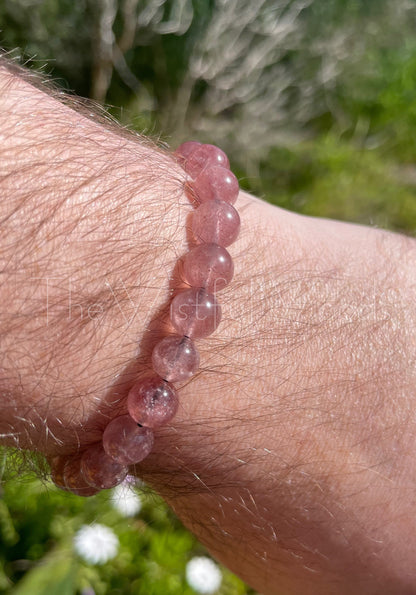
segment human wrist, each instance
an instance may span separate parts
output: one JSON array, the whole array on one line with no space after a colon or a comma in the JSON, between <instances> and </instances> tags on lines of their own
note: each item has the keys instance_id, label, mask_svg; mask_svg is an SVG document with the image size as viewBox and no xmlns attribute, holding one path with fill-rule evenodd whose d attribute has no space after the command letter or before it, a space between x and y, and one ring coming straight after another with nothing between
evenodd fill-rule
<instances>
[{"instance_id":1,"label":"human wrist","mask_svg":"<svg viewBox=\"0 0 416 595\"><path fill-rule=\"evenodd\" d=\"M411 556L411 545L403 537L413 525L410 501L404 488L416 473L412 458L415 442L413 414L415 400L414 343L415 313L414 286L415 241L400 236L359 226L303 218L254 202L245 213L237 203L247 224L235 249L236 279L223 300L224 320L219 334L212 337L201 355L207 366L181 393L182 407L173 427L159 435L154 454L136 471L164 495L180 517L221 560L259 590L272 594L277 583L289 592L333 593L333 583L341 594L369 588L393 593L402 588ZM393 500L403 512L405 522L384 506ZM263 547L268 557L260 560Z\"/></svg>"},{"instance_id":2,"label":"human wrist","mask_svg":"<svg viewBox=\"0 0 416 595\"><path fill-rule=\"evenodd\" d=\"M414 355L414 312L412 280L414 243L383 232L298 217L241 195L237 204L244 222L240 240L231 250L237 267L233 284L221 294L224 317L220 330L201 344L201 371L180 390L181 406L173 424L158 434L154 453L135 470L166 495L182 518L225 562L263 591L272 592L272 582L255 583L255 568L271 561L274 568L284 570L283 586L304 580L311 592L331 592L326 581L331 574L347 583L362 580L375 542L385 542L389 536L364 512L367 506L378 508L390 497L404 471L412 476L414 469L409 452L413 452L412 423L408 411L414 403L414 378L407 372ZM14 293L9 293L8 334L2 336L9 364L13 359L13 387L24 407L21 445L53 454L69 454L99 439L107 421L124 409L125 396L137 374L150 365L150 350L162 330L170 289L169 276L186 245L186 215L191 210L183 193L183 178L169 157L98 127L82 120L77 138L72 135L79 125L65 119L62 134L56 135L57 118L52 125L52 143L59 139L79 152L56 164L62 182L44 205L50 215L44 222L34 219L38 242L16 234L12 243L31 247L11 270L19 274ZM380 546L377 556L391 565L373 565L370 571L390 580L396 569ZM49 271L59 279L50 289L48 310L54 323L45 327L45 275ZM398 543L399 526L390 515L392 540L399 545L394 564L406 557L405 544ZM68 314L68 286L61 281L64 262L64 280L73 279L77 294L71 293L71 316L64 320L60 308ZM43 282L33 287L32 265ZM403 242L409 242L406 264L401 257ZM87 309L104 303L103 315ZM306 567L312 568L317 578L315 588ZM45 187L37 186L36 200L45 195ZM390 427L402 430L397 441ZM388 291L398 287L393 302ZM5 373L2 381L11 382L11 373ZM106 217L110 196L112 217ZM389 459L394 445L394 470ZM39 202L27 202L35 212ZM49 435L47 442L43 426L45 420ZM244 560L249 546L252 559ZM151 167L151 184L145 175ZM29 135L24 142L40 139ZM407 405L401 396L407 390Z\"/></svg>"}]
</instances>

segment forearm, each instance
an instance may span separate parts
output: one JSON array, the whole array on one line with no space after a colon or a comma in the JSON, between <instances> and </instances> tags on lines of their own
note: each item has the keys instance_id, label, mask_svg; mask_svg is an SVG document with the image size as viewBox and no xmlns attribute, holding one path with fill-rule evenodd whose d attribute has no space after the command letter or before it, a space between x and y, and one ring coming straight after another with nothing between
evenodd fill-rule
<instances>
[{"instance_id":1,"label":"forearm","mask_svg":"<svg viewBox=\"0 0 416 595\"><path fill-rule=\"evenodd\" d=\"M180 389L181 408L171 426L157 433L154 453L136 469L167 498L179 515L224 562L263 592L320 593L381 592L410 593L416 584L412 563L414 515L411 493L414 485L415 359L414 241L375 230L295 216L241 194L238 203L243 222L240 238L231 251L237 267L233 283L221 293L223 320L214 336L200 341L201 369L195 378ZM1 381L5 401L4 429L21 447L38 448L49 454L72 452L99 439L109 419L125 409L125 396L135 376L149 366L151 349L159 336L167 332L166 315L170 287L177 287L180 279L173 272L178 258L186 249L186 221L191 208L182 192L181 174L170 158L134 139L113 132L25 86L23 102L16 96L17 80L10 85L4 72L0 105L1 150L8 168L0 183L3 197L0 248L4 262L1 302L9 304L2 314Z\"/></svg>"},{"instance_id":2,"label":"forearm","mask_svg":"<svg viewBox=\"0 0 416 595\"><path fill-rule=\"evenodd\" d=\"M138 343L151 320L167 298L170 272L185 240L186 203L182 198L172 159L141 139L98 124L2 69L0 73L1 244L0 251L2 276L1 353L1 385L4 405L1 432L9 436L9 442L33 449L35 445L49 453L82 444L95 438L84 431L86 423L97 432L116 408L137 369L136 356L145 359Z\"/></svg>"}]
</instances>

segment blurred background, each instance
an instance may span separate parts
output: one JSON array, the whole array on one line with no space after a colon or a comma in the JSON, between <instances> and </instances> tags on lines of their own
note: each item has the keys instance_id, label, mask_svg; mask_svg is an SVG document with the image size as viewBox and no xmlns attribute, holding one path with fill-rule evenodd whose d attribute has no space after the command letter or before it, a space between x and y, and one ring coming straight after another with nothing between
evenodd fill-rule
<instances>
[{"instance_id":1,"label":"blurred background","mask_svg":"<svg viewBox=\"0 0 416 595\"><path fill-rule=\"evenodd\" d=\"M61 87L104 104L118 121L173 146L190 139L217 144L226 150L243 187L280 206L310 215L332 217L416 234L416 0L170 0L0 0L0 46L27 66L48 73ZM142 486L129 485L120 493L102 495L86 500L57 492L50 484L29 477L4 481L1 488L0 513L0 592L23 595L118 594L168 595L216 592L229 595L254 593L226 570L212 565L204 550L156 496ZM7 478L8 465L4 454L1 473ZM92 522L95 533L81 532Z\"/></svg>"}]
</instances>

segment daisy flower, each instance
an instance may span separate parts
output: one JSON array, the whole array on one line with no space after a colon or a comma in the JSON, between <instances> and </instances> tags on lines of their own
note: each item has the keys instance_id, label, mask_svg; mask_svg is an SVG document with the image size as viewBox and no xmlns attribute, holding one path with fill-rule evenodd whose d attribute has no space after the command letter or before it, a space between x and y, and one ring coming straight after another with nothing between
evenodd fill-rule
<instances>
[{"instance_id":1,"label":"daisy flower","mask_svg":"<svg viewBox=\"0 0 416 595\"><path fill-rule=\"evenodd\" d=\"M212 594L218 590L222 581L222 575L218 566L210 558L202 556L191 558L186 567L186 579L190 587L194 589L197 593L204 594Z\"/></svg>"},{"instance_id":2,"label":"daisy flower","mask_svg":"<svg viewBox=\"0 0 416 595\"><path fill-rule=\"evenodd\" d=\"M89 525L83 525L77 532L74 537L74 548L77 554L87 562L91 564L104 564L109 560L114 558L117 554L119 546L119 540L113 531L109 527L96 523Z\"/></svg>"},{"instance_id":3,"label":"daisy flower","mask_svg":"<svg viewBox=\"0 0 416 595\"><path fill-rule=\"evenodd\" d=\"M122 516L129 517L135 516L141 509L142 505L141 497L132 489L132 483L124 481L112 490L110 501L112 505Z\"/></svg>"}]
</instances>

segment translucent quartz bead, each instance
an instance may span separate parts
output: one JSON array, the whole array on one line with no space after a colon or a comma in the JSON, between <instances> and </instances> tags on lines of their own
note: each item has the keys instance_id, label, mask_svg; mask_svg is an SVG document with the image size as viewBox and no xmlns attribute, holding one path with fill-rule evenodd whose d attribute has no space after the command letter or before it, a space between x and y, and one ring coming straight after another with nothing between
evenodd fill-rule
<instances>
[{"instance_id":1,"label":"translucent quartz bead","mask_svg":"<svg viewBox=\"0 0 416 595\"><path fill-rule=\"evenodd\" d=\"M216 146L208 144L202 144L189 153L184 164L184 169L192 178L196 178L202 170L209 166L221 166L227 168L229 167L229 161L225 153Z\"/></svg>"},{"instance_id":2,"label":"translucent quartz bead","mask_svg":"<svg viewBox=\"0 0 416 595\"><path fill-rule=\"evenodd\" d=\"M192 286L197 288L202 287L208 291L214 293L222 289L229 284L233 277L234 267L232 259L227 250L219 245L210 243L211 244L200 244L187 253L183 260L183 271L186 281Z\"/></svg>"},{"instance_id":3,"label":"translucent quartz bead","mask_svg":"<svg viewBox=\"0 0 416 595\"><path fill-rule=\"evenodd\" d=\"M81 472L86 482L93 487L100 489L108 489L114 487L123 481L127 475L128 469L126 466L122 465L106 454L101 442L88 448L81 456Z\"/></svg>"},{"instance_id":4,"label":"translucent quartz bead","mask_svg":"<svg viewBox=\"0 0 416 595\"><path fill-rule=\"evenodd\" d=\"M187 141L182 144L176 149L175 154L181 164L184 164L186 160L190 153L194 151L198 146L201 146L201 143L196 141Z\"/></svg>"},{"instance_id":5,"label":"translucent quartz bead","mask_svg":"<svg viewBox=\"0 0 416 595\"><path fill-rule=\"evenodd\" d=\"M157 343L153 350L152 357L152 363L154 371L161 377L170 382L177 382L185 380L191 377L198 369L200 360L198 352L192 340L187 337L168 336Z\"/></svg>"},{"instance_id":6,"label":"translucent quartz bead","mask_svg":"<svg viewBox=\"0 0 416 595\"><path fill-rule=\"evenodd\" d=\"M214 243L223 246L227 246L233 243L238 236L240 225L240 218L237 212L233 206L227 202L214 200L202 203L194 212L192 222L192 230L196 240L200 243Z\"/></svg>"},{"instance_id":7,"label":"translucent quartz bead","mask_svg":"<svg viewBox=\"0 0 416 595\"><path fill-rule=\"evenodd\" d=\"M51 478L54 484L61 489L65 490L67 489L64 480L64 467L69 458L66 457L54 456L50 462L51 474Z\"/></svg>"},{"instance_id":8,"label":"translucent quartz bead","mask_svg":"<svg viewBox=\"0 0 416 595\"><path fill-rule=\"evenodd\" d=\"M227 168L218 166L204 168L201 172L194 180L189 182L188 184L194 196L201 202L205 202L209 200L223 200L233 205L238 197L239 189L239 184L237 179L233 173Z\"/></svg>"},{"instance_id":9,"label":"translucent quartz bead","mask_svg":"<svg viewBox=\"0 0 416 595\"><path fill-rule=\"evenodd\" d=\"M219 324L221 319L221 308L214 295L207 293L205 289L190 288L177 294L171 302L170 311L171 320L173 325L178 332L183 335L194 338L200 338L205 337L213 333Z\"/></svg>"},{"instance_id":10,"label":"translucent quartz bead","mask_svg":"<svg viewBox=\"0 0 416 595\"><path fill-rule=\"evenodd\" d=\"M174 416L178 408L178 397L175 388L158 376L150 376L139 381L133 386L128 395L127 402L127 406L130 416L138 423L145 427L156 428L168 423Z\"/></svg>"},{"instance_id":11,"label":"translucent quartz bead","mask_svg":"<svg viewBox=\"0 0 416 595\"><path fill-rule=\"evenodd\" d=\"M105 429L103 436L103 447L105 451L109 456L122 465L127 465L137 463L141 461L149 455L153 447L154 439L152 430L146 427L139 427L135 421L128 415L123 415L112 420Z\"/></svg>"},{"instance_id":12,"label":"translucent quartz bead","mask_svg":"<svg viewBox=\"0 0 416 595\"><path fill-rule=\"evenodd\" d=\"M67 489L73 493L80 496L91 496L97 494L100 490L99 488L93 487L87 483L82 474L80 465L81 461L81 456L75 456L70 458L69 458L64 467L64 482Z\"/></svg>"}]
</instances>

